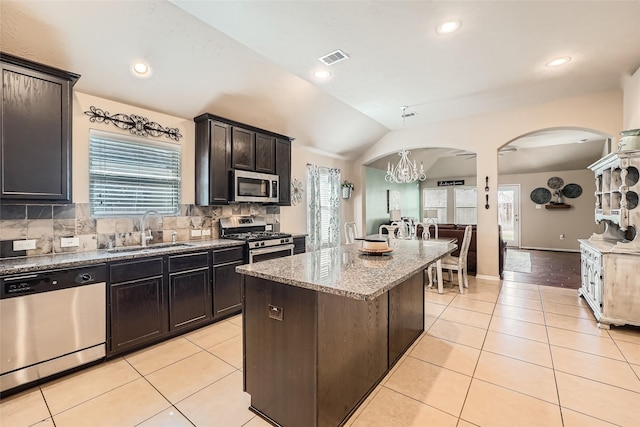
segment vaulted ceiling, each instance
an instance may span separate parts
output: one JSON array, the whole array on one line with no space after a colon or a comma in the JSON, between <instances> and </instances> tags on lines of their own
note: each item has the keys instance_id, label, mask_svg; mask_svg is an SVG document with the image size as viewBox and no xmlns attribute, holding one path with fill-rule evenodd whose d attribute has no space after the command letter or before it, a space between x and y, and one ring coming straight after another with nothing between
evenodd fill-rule
<instances>
[{"instance_id":1,"label":"vaulted ceiling","mask_svg":"<svg viewBox=\"0 0 640 427\"><path fill-rule=\"evenodd\" d=\"M620 79L640 67L640 1L519 1L515 2L397 1L5 1L0 2L0 50L82 74L75 88L79 91L186 118L209 112L296 137L296 143L355 158L390 130L402 128L401 106L408 105L417 115L406 126L422 126L436 121L511 108L520 105L620 87ZM130 74L131 63L139 58L148 62L154 71L150 79L140 80ZM327 68L317 58L341 48L350 58ZM436 34L436 26L447 19L461 22L460 31L447 35ZM571 56L569 64L553 68L544 65L559 56ZM328 79L318 80L312 73L322 68L332 73Z\"/></svg>"}]
</instances>

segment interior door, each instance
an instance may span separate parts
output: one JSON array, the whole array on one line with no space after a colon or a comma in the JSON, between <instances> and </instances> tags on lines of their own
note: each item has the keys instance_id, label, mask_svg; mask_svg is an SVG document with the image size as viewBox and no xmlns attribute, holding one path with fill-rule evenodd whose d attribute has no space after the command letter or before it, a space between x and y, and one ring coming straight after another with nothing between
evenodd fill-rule
<instances>
[{"instance_id":1,"label":"interior door","mask_svg":"<svg viewBox=\"0 0 640 427\"><path fill-rule=\"evenodd\" d=\"M507 246L519 248L520 244L520 184L511 184L509 185L503 185L499 186L498 195L498 222L501 226L502 230L502 239L507 242Z\"/></svg>"}]
</instances>

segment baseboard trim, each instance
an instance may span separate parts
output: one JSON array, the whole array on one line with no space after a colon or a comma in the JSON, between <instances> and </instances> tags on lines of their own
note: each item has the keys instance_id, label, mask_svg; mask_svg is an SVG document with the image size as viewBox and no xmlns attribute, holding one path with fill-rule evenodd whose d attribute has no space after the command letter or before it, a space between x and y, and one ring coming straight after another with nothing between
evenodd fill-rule
<instances>
[{"instance_id":1,"label":"baseboard trim","mask_svg":"<svg viewBox=\"0 0 640 427\"><path fill-rule=\"evenodd\" d=\"M475 277L478 279L494 281L499 281L501 280L500 277L495 276L483 275L476 275Z\"/></svg>"},{"instance_id":2,"label":"baseboard trim","mask_svg":"<svg viewBox=\"0 0 640 427\"><path fill-rule=\"evenodd\" d=\"M563 252L571 252L578 253L581 251L578 249L567 249L551 248L535 247L521 246L521 247L517 249L534 250L542 250L546 251Z\"/></svg>"}]
</instances>

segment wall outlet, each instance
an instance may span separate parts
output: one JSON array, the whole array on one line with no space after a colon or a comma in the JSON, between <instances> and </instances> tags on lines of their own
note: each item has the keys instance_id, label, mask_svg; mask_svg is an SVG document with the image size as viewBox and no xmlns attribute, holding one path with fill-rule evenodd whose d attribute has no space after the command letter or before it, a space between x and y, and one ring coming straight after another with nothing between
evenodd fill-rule
<instances>
[{"instance_id":1,"label":"wall outlet","mask_svg":"<svg viewBox=\"0 0 640 427\"><path fill-rule=\"evenodd\" d=\"M273 231L273 225L271 224L266 224L265 229L265 231Z\"/></svg>"},{"instance_id":2,"label":"wall outlet","mask_svg":"<svg viewBox=\"0 0 640 427\"><path fill-rule=\"evenodd\" d=\"M202 232L202 236L210 236L211 234L211 230L209 229L203 229Z\"/></svg>"},{"instance_id":3,"label":"wall outlet","mask_svg":"<svg viewBox=\"0 0 640 427\"><path fill-rule=\"evenodd\" d=\"M565 239L565 235L564 234L560 234L560 240L564 240Z\"/></svg>"},{"instance_id":4,"label":"wall outlet","mask_svg":"<svg viewBox=\"0 0 640 427\"><path fill-rule=\"evenodd\" d=\"M31 250L36 249L36 241L35 239L31 239L29 240L21 240L13 241L13 251L20 251Z\"/></svg>"},{"instance_id":5,"label":"wall outlet","mask_svg":"<svg viewBox=\"0 0 640 427\"><path fill-rule=\"evenodd\" d=\"M191 237L200 237L202 234L202 230L198 229L193 229L195 230L191 230Z\"/></svg>"},{"instance_id":6,"label":"wall outlet","mask_svg":"<svg viewBox=\"0 0 640 427\"><path fill-rule=\"evenodd\" d=\"M79 245L79 238L77 237L61 237L60 239L62 248L71 247L78 247Z\"/></svg>"},{"instance_id":7,"label":"wall outlet","mask_svg":"<svg viewBox=\"0 0 640 427\"><path fill-rule=\"evenodd\" d=\"M542 209L542 205L538 204L536 204L536 209Z\"/></svg>"}]
</instances>

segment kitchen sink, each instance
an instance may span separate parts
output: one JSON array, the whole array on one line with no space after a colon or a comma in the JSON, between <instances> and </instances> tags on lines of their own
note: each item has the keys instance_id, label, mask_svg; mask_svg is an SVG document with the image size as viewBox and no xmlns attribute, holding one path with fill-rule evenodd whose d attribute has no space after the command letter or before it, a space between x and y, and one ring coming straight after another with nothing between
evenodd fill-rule
<instances>
[{"instance_id":1,"label":"kitchen sink","mask_svg":"<svg viewBox=\"0 0 640 427\"><path fill-rule=\"evenodd\" d=\"M145 246L138 245L132 246L127 246L110 249L107 250L108 253L115 253L138 252L150 252L157 249L173 248L188 247L193 247L193 244L185 243L161 243Z\"/></svg>"}]
</instances>

